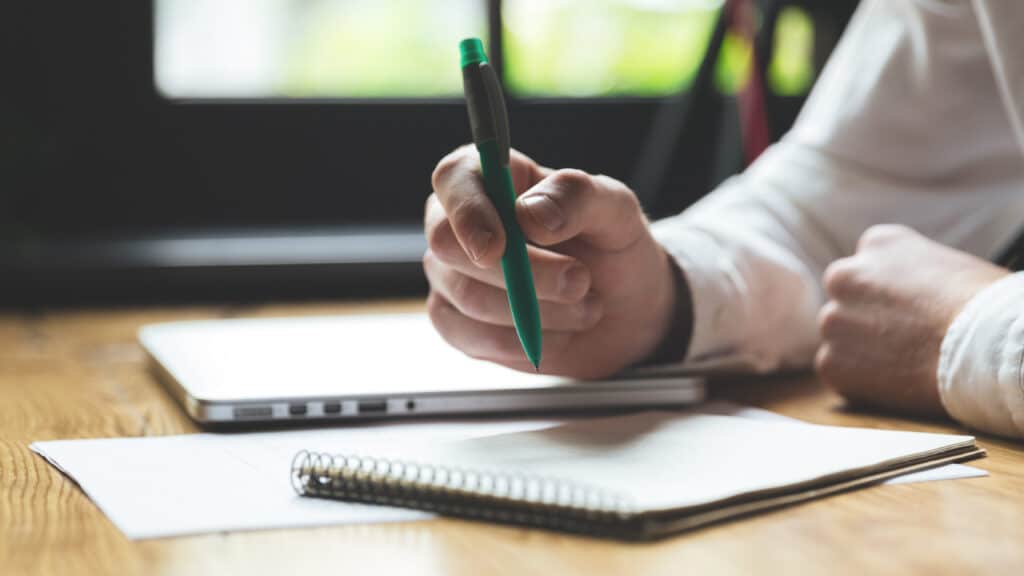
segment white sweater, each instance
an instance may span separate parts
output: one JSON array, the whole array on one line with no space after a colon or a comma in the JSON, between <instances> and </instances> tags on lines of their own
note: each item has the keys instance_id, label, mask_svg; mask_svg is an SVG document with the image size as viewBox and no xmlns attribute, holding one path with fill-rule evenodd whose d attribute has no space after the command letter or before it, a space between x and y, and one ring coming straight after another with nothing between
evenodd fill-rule
<instances>
[{"instance_id":1,"label":"white sweater","mask_svg":"<svg viewBox=\"0 0 1024 576\"><path fill-rule=\"evenodd\" d=\"M731 179L682 214L654 223L655 236L686 272L693 294L695 321L686 363L697 368L739 367L760 372L810 365L819 340L814 317L825 299L820 279L829 262L853 253L861 232L878 223L902 223L946 245L989 259L1024 225L1024 0L865 0L857 11L792 130L742 174ZM978 293L952 324L943 341L938 376L942 401L950 414L966 424L988 432L1024 437L1024 273L1017 273Z\"/></svg>"}]
</instances>

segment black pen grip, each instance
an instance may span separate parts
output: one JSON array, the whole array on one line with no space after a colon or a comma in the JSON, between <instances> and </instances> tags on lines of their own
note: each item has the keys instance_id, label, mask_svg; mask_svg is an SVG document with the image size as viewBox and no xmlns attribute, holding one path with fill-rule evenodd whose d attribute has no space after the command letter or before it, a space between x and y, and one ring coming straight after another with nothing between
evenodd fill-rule
<instances>
[{"instance_id":1,"label":"black pen grip","mask_svg":"<svg viewBox=\"0 0 1024 576\"><path fill-rule=\"evenodd\" d=\"M488 140L493 140L497 138L496 124L483 75L484 73L481 65L471 64L462 68L464 92L474 144L479 144Z\"/></svg>"}]
</instances>

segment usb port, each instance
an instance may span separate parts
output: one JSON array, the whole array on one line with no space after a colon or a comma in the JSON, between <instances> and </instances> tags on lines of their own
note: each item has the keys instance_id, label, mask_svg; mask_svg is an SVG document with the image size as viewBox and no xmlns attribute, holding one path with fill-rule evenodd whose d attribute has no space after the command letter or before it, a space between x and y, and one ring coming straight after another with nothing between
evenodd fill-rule
<instances>
[{"instance_id":1,"label":"usb port","mask_svg":"<svg viewBox=\"0 0 1024 576\"><path fill-rule=\"evenodd\" d=\"M387 412L387 400L362 400L358 402L358 414L383 414Z\"/></svg>"},{"instance_id":2,"label":"usb port","mask_svg":"<svg viewBox=\"0 0 1024 576\"><path fill-rule=\"evenodd\" d=\"M325 402L323 405L323 412L326 414L338 414L341 412L342 406L340 402Z\"/></svg>"},{"instance_id":3,"label":"usb port","mask_svg":"<svg viewBox=\"0 0 1024 576\"><path fill-rule=\"evenodd\" d=\"M301 416L307 414L307 405L304 403L294 403L289 405L289 414L292 416Z\"/></svg>"},{"instance_id":4,"label":"usb port","mask_svg":"<svg viewBox=\"0 0 1024 576\"><path fill-rule=\"evenodd\" d=\"M234 408L234 415L236 419L268 418L272 417L272 406L239 406Z\"/></svg>"}]
</instances>

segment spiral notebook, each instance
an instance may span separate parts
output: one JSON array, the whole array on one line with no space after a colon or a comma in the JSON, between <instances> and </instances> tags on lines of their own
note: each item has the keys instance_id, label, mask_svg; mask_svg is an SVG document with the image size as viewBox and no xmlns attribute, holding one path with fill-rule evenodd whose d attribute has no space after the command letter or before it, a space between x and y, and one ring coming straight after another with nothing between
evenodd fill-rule
<instances>
[{"instance_id":1,"label":"spiral notebook","mask_svg":"<svg viewBox=\"0 0 1024 576\"><path fill-rule=\"evenodd\" d=\"M336 455L303 451L294 456L291 472L293 487L301 495L426 510L452 516L624 539L653 539L738 516L792 504L880 482L895 476L985 455L970 436L820 426L693 413L644 413L574 422L548 429L428 445L408 446L362 455L356 448Z\"/></svg>"}]
</instances>

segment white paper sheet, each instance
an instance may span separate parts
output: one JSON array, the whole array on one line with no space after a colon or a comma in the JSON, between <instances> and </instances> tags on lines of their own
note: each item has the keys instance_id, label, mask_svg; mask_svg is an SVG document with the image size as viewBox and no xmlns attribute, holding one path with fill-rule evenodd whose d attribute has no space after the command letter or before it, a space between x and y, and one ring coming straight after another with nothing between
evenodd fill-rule
<instances>
[{"instance_id":1,"label":"white paper sheet","mask_svg":"<svg viewBox=\"0 0 1024 576\"><path fill-rule=\"evenodd\" d=\"M961 464L950 464L889 479L883 484L898 484L969 478L984 477L989 475L987 471ZM738 405L731 402L717 401L706 403L700 407L699 411L703 413L726 415L763 420L776 420L794 422L803 422L799 420L758 408Z\"/></svg>"},{"instance_id":2,"label":"white paper sheet","mask_svg":"<svg viewBox=\"0 0 1024 576\"><path fill-rule=\"evenodd\" d=\"M238 434L203 434L157 437L97 439L36 442L30 447L78 483L81 488L125 535L133 540L215 532L429 519L429 514L401 509L343 503L297 496L290 485L289 472L292 459L299 450L373 454L376 450L400 444L430 443L551 427L566 420L530 421L389 424L309 430ZM986 472L967 466L954 465L907 476L895 481L915 481L984 476ZM721 403L703 406L698 411L759 419L792 419L762 410Z\"/></svg>"},{"instance_id":3,"label":"white paper sheet","mask_svg":"<svg viewBox=\"0 0 1024 576\"><path fill-rule=\"evenodd\" d=\"M292 459L299 450L374 452L374 447L426 443L541 428L554 424L541 422L424 423L241 434L202 434L156 437L73 440L37 442L30 447L71 478L129 539L143 539L215 532L342 524L416 520L431 517L427 514L402 509L352 504L298 497L290 484L289 472Z\"/></svg>"}]
</instances>

